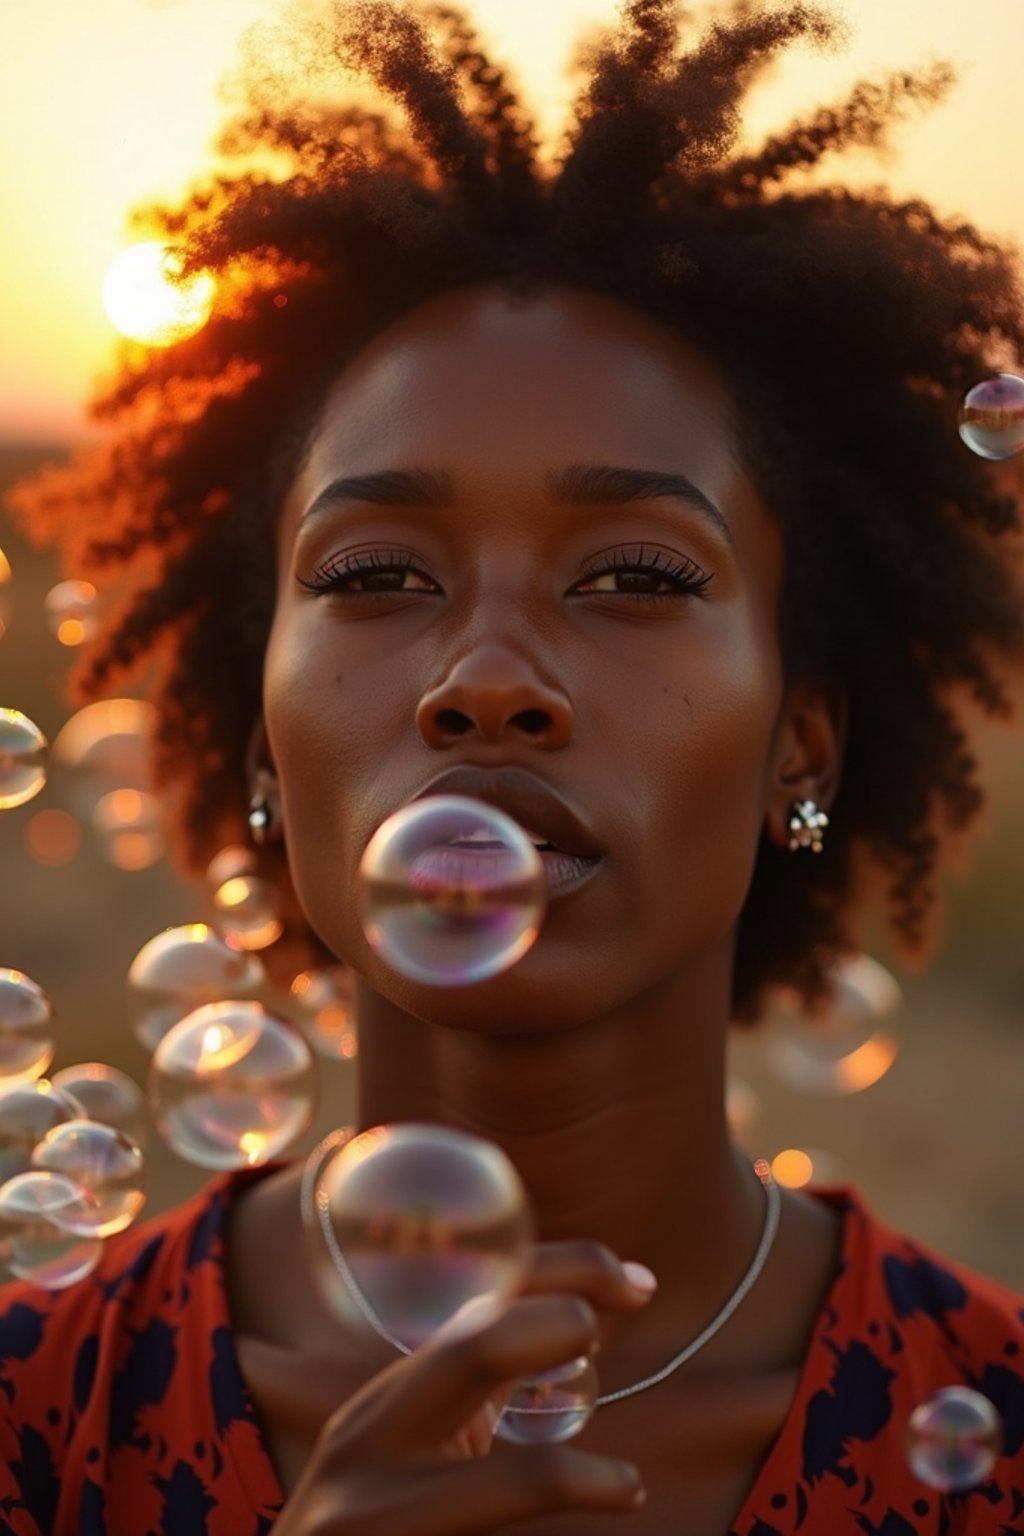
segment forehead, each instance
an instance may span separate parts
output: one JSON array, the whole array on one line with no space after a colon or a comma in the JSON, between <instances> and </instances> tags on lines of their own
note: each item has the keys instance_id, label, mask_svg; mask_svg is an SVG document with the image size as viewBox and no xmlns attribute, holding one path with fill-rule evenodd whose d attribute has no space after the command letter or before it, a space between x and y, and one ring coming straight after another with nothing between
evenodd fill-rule
<instances>
[{"instance_id":1,"label":"forehead","mask_svg":"<svg viewBox=\"0 0 1024 1536\"><path fill-rule=\"evenodd\" d=\"M523 300L492 286L454 291L412 310L372 339L344 370L326 397L303 469L289 501L314 495L341 466L354 473L419 464L450 467L470 483L477 477L515 480L558 464L584 459L687 472L710 495L726 493L722 477L736 475L730 397L712 361L656 320L606 296L561 289Z\"/></svg>"}]
</instances>

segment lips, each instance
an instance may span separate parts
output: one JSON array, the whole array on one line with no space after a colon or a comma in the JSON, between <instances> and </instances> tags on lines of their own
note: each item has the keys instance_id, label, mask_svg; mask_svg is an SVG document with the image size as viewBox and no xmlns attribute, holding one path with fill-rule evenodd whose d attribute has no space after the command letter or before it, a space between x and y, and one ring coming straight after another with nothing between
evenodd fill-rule
<instances>
[{"instance_id":1,"label":"lips","mask_svg":"<svg viewBox=\"0 0 1024 1536\"><path fill-rule=\"evenodd\" d=\"M527 770L513 767L491 769L462 765L439 774L414 796L415 800L442 794L462 795L485 802L510 815L535 839L551 844L556 851L574 858L596 860L602 856L603 850L584 821L570 805L546 783Z\"/></svg>"}]
</instances>

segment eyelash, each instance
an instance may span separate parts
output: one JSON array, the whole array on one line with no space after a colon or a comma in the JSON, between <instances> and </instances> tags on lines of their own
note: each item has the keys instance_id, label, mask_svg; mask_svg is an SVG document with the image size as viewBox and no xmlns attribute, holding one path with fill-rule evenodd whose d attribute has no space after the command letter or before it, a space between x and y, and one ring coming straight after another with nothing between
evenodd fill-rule
<instances>
[{"instance_id":1,"label":"eyelash","mask_svg":"<svg viewBox=\"0 0 1024 1536\"><path fill-rule=\"evenodd\" d=\"M672 592L619 592L603 594L647 602L701 595L712 580L712 575L688 560L678 561L657 550L647 553L644 545L603 552L585 568L581 580L586 582L611 573L626 572L657 576L673 584ZM357 552L336 561L328 561L314 570L312 580L298 578L301 586L311 593L320 594L332 592L364 598L388 597L402 594L401 587L358 592L346 584L362 574L387 574L416 570L415 562L405 550Z\"/></svg>"}]
</instances>

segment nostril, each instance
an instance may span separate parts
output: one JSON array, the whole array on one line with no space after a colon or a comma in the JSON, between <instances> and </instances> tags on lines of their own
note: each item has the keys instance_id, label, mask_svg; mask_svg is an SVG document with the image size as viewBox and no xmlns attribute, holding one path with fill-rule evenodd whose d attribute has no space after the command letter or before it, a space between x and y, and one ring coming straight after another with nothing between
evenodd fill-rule
<instances>
[{"instance_id":1,"label":"nostril","mask_svg":"<svg viewBox=\"0 0 1024 1536\"><path fill-rule=\"evenodd\" d=\"M472 728L472 723L468 716L457 710L451 709L446 709L439 712L436 718L437 725L445 734L459 736L463 735Z\"/></svg>"},{"instance_id":2,"label":"nostril","mask_svg":"<svg viewBox=\"0 0 1024 1536\"><path fill-rule=\"evenodd\" d=\"M526 710L520 712L515 718L522 729L532 735L540 734L550 726L550 717L542 710Z\"/></svg>"}]
</instances>

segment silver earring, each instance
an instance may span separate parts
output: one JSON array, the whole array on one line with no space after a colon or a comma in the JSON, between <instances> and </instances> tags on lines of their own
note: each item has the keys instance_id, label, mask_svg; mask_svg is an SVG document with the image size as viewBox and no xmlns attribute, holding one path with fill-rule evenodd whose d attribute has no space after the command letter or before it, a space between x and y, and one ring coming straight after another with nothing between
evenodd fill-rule
<instances>
[{"instance_id":1,"label":"silver earring","mask_svg":"<svg viewBox=\"0 0 1024 1536\"><path fill-rule=\"evenodd\" d=\"M248 816L248 823L253 843L262 846L266 841L271 818L270 808L266 799L260 795L256 795L252 799Z\"/></svg>"},{"instance_id":2,"label":"silver earring","mask_svg":"<svg viewBox=\"0 0 1024 1536\"><path fill-rule=\"evenodd\" d=\"M790 837L788 845L790 852L808 848L815 853L820 853L823 848L823 834L829 823L829 818L811 798L794 802L790 815L789 823Z\"/></svg>"}]
</instances>

